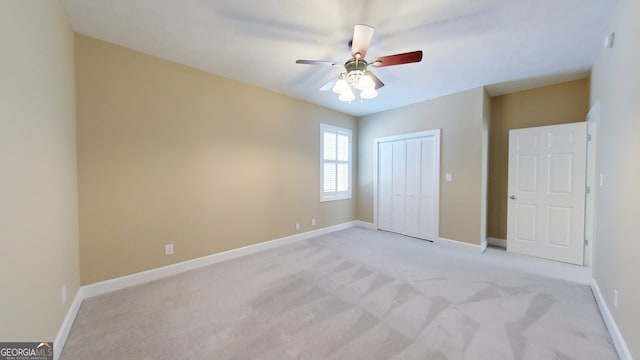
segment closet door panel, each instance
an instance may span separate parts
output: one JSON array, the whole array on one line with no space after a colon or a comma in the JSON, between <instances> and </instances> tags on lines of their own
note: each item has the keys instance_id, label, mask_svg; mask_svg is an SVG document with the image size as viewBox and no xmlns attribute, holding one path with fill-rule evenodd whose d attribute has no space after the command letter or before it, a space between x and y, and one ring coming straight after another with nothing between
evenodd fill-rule
<instances>
[{"instance_id":1,"label":"closet door panel","mask_svg":"<svg viewBox=\"0 0 640 360\"><path fill-rule=\"evenodd\" d=\"M391 215L393 210L392 205L393 192L392 181L392 143L380 143L378 150L378 228L384 230L392 230L391 223Z\"/></svg>"},{"instance_id":2,"label":"closet door panel","mask_svg":"<svg viewBox=\"0 0 640 360\"><path fill-rule=\"evenodd\" d=\"M406 163L405 170L405 191L404 195L405 215L405 228L404 233L410 236L419 237L420 231L420 224L421 220L420 215L421 172L420 168L421 166L421 143L419 139L412 139L405 142L406 150L405 159Z\"/></svg>"},{"instance_id":3,"label":"closet door panel","mask_svg":"<svg viewBox=\"0 0 640 360\"><path fill-rule=\"evenodd\" d=\"M435 240L436 226L436 216L438 209L436 209L436 200L437 196L436 191L437 187L435 183L439 180L436 177L436 145L434 137L427 137L420 140L421 146L420 181L420 228L418 237L430 240Z\"/></svg>"},{"instance_id":4,"label":"closet door panel","mask_svg":"<svg viewBox=\"0 0 640 360\"><path fill-rule=\"evenodd\" d=\"M404 233L405 207L404 201L405 195L405 142L403 141L392 142L392 191L393 195L392 199L391 222L391 228L393 232Z\"/></svg>"}]
</instances>

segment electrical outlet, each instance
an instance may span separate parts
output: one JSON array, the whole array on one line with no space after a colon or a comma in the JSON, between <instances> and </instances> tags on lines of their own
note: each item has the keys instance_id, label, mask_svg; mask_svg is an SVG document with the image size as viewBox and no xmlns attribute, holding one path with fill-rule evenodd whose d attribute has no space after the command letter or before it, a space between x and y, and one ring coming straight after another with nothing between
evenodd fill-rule
<instances>
[{"instance_id":1,"label":"electrical outlet","mask_svg":"<svg viewBox=\"0 0 640 360\"><path fill-rule=\"evenodd\" d=\"M165 255L172 255L174 252L174 248L173 244L166 244L165 247Z\"/></svg>"},{"instance_id":2,"label":"electrical outlet","mask_svg":"<svg viewBox=\"0 0 640 360\"><path fill-rule=\"evenodd\" d=\"M614 307L617 308L619 307L619 293L617 289L614 289L614 297L613 301L614 303Z\"/></svg>"},{"instance_id":3,"label":"electrical outlet","mask_svg":"<svg viewBox=\"0 0 640 360\"><path fill-rule=\"evenodd\" d=\"M61 290L61 299L62 305L66 304L67 300L67 290L66 285L63 285L62 289Z\"/></svg>"},{"instance_id":4,"label":"electrical outlet","mask_svg":"<svg viewBox=\"0 0 640 360\"><path fill-rule=\"evenodd\" d=\"M295 228L297 229L295 230L300 230L300 223L296 223Z\"/></svg>"},{"instance_id":5,"label":"electrical outlet","mask_svg":"<svg viewBox=\"0 0 640 360\"><path fill-rule=\"evenodd\" d=\"M316 224L316 219L314 218L312 219L311 220L311 224L312 226L316 226L317 222Z\"/></svg>"},{"instance_id":6,"label":"electrical outlet","mask_svg":"<svg viewBox=\"0 0 640 360\"><path fill-rule=\"evenodd\" d=\"M451 173L447 173L446 176L446 180L447 182L451 182L452 180L452 175Z\"/></svg>"}]
</instances>

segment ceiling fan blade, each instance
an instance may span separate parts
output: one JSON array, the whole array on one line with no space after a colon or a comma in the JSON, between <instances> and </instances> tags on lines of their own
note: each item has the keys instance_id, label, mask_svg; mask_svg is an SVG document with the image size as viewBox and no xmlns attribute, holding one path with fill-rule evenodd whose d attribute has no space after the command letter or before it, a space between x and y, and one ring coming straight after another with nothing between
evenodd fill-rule
<instances>
[{"instance_id":1,"label":"ceiling fan blade","mask_svg":"<svg viewBox=\"0 0 640 360\"><path fill-rule=\"evenodd\" d=\"M341 65L341 62L322 60L296 60L296 63L299 64L317 65L324 66L332 66Z\"/></svg>"},{"instance_id":2,"label":"ceiling fan blade","mask_svg":"<svg viewBox=\"0 0 640 360\"><path fill-rule=\"evenodd\" d=\"M338 77L331 80L320 88L320 91L325 91L330 90L332 89L339 78L340 77Z\"/></svg>"},{"instance_id":3,"label":"ceiling fan blade","mask_svg":"<svg viewBox=\"0 0 640 360\"><path fill-rule=\"evenodd\" d=\"M376 76L370 71L366 71L365 74L366 75L367 75L374 81L375 85L375 89L378 89L384 86L384 83Z\"/></svg>"},{"instance_id":4,"label":"ceiling fan blade","mask_svg":"<svg viewBox=\"0 0 640 360\"><path fill-rule=\"evenodd\" d=\"M418 62L422 61L423 51L414 51L410 52L392 55L376 58L369 62L369 65L376 67L380 67L396 65Z\"/></svg>"},{"instance_id":5,"label":"ceiling fan blade","mask_svg":"<svg viewBox=\"0 0 640 360\"><path fill-rule=\"evenodd\" d=\"M354 32L352 42L352 49L351 53L353 57L356 57L356 54L359 53L361 58L365 58L367 52L374 32L374 28L370 26L366 25L359 24L354 26Z\"/></svg>"}]
</instances>

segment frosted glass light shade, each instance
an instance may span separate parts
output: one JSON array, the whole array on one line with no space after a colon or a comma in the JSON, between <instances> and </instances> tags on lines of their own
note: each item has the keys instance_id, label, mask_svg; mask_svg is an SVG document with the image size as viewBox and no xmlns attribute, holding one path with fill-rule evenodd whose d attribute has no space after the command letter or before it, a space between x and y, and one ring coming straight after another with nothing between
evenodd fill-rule
<instances>
[{"instance_id":1,"label":"frosted glass light shade","mask_svg":"<svg viewBox=\"0 0 640 360\"><path fill-rule=\"evenodd\" d=\"M342 94L345 92L350 90L349 84L347 82L344 78L340 78L336 83L332 89L333 92L337 94Z\"/></svg>"},{"instance_id":2,"label":"frosted glass light shade","mask_svg":"<svg viewBox=\"0 0 640 360\"><path fill-rule=\"evenodd\" d=\"M361 77L360 77L357 84L356 83L356 88L359 90L363 90L365 89L372 88L376 85L375 84L369 75L365 75Z\"/></svg>"},{"instance_id":3,"label":"frosted glass light shade","mask_svg":"<svg viewBox=\"0 0 640 360\"><path fill-rule=\"evenodd\" d=\"M339 100L347 102L350 102L354 100L355 99L355 95L353 93L349 88L348 91L343 92L339 97Z\"/></svg>"},{"instance_id":4,"label":"frosted glass light shade","mask_svg":"<svg viewBox=\"0 0 640 360\"><path fill-rule=\"evenodd\" d=\"M362 90L360 96L363 99L370 99L375 98L378 94L374 87L369 87Z\"/></svg>"}]
</instances>

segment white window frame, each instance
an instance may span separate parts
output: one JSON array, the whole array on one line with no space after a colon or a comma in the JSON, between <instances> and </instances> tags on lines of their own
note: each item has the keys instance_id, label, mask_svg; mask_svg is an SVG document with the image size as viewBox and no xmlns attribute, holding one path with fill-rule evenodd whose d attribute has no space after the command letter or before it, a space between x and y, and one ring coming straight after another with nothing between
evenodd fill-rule
<instances>
[{"instance_id":1,"label":"white window frame","mask_svg":"<svg viewBox=\"0 0 640 360\"><path fill-rule=\"evenodd\" d=\"M353 169L352 149L353 147L352 130L322 123L320 125L320 201L322 202L338 200L352 199ZM324 192L324 168L325 163L348 164L347 177L348 175L347 191L337 191L337 185L335 192ZM331 160L324 160L324 136L325 132L334 133L337 135L346 135L348 138L348 157L347 161ZM337 173L336 175L336 183L337 181Z\"/></svg>"}]
</instances>

